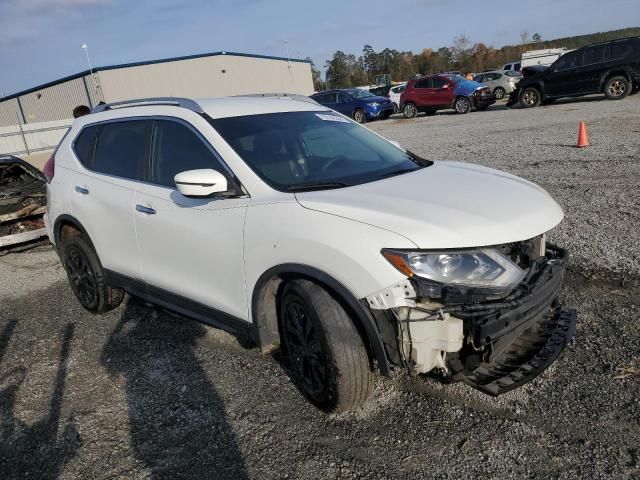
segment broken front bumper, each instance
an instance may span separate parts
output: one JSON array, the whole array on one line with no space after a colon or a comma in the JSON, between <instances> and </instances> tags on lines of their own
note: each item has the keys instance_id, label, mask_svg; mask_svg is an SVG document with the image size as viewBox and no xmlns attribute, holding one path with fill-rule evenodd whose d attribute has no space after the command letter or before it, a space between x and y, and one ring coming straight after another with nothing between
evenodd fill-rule
<instances>
[{"instance_id":1,"label":"broken front bumper","mask_svg":"<svg viewBox=\"0 0 640 480\"><path fill-rule=\"evenodd\" d=\"M381 304L382 297L368 297L370 308L388 308L397 322L398 363L417 373L423 373L439 367L450 377L464 382L488 394L497 395L529 382L555 361L575 333L576 311L559 306L557 298L562 285L568 259L567 251L548 245L544 256L532 262L528 275L508 296L499 300L486 300L475 292L461 290L448 292L436 301L426 297L431 290L429 282L415 277L399 287L398 295L388 292L394 306ZM400 306L403 299L406 306Z\"/></svg>"}]
</instances>

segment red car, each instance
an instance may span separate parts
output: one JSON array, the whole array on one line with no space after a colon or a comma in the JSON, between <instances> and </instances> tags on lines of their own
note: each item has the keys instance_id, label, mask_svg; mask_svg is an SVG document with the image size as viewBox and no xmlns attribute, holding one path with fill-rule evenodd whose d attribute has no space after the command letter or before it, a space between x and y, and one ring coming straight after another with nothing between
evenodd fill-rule
<instances>
[{"instance_id":1,"label":"red car","mask_svg":"<svg viewBox=\"0 0 640 480\"><path fill-rule=\"evenodd\" d=\"M420 112L425 112L429 115L434 114L437 110L452 109L461 114L467 113L473 108L483 110L495 102L495 96L486 85L469 80L459 75L437 74L410 80L400 98L400 106L406 118L414 118Z\"/></svg>"}]
</instances>

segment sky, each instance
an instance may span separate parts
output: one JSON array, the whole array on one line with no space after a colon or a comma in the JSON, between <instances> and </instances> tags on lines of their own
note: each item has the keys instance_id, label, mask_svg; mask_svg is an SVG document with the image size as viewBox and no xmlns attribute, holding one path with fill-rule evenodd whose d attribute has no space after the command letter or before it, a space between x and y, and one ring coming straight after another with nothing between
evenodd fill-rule
<instances>
[{"instance_id":1,"label":"sky","mask_svg":"<svg viewBox=\"0 0 640 480\"><path fill-rule=\"evenodd\" d=\"M519 43L520 32L539 33L545 39L630 27L640 26L640 0L538 0L534 2L479 0L397 0L391 1L327 0L312 2L300 0L236 0L227 2L212 0L0 0L0 91L9 94L88 69L86 56L80 45L86 42L93 66L100 66L217 51L231 51L287 57L287 44L291 57L310 58L321 68L337 49L359 55L364 45L369 43L377 51L386 47L417 52L425 49L451 45L455 35L464 34L474 41L497 47Z\"/></svg>"}]
</instances>

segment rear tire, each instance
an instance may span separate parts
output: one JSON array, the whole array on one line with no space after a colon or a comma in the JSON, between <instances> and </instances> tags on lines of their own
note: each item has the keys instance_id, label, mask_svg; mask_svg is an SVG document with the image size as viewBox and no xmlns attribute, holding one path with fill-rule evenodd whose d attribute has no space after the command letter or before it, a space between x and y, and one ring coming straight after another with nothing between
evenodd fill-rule
<instances>
[{"instance_id":1,"label":"rear tire","mask_svg":"<svg viewBox=\"0 0 640 480\"><path fill-rule=\"evenodd\" d=\"M631 91L632 86L629 81L625 77L621 76L614 76L607 80L605 84L604 93L607 98L611 100L620 100L628 96Z\"/></svg>"},{"instance_id":2,"label":"rear tire","mask_svg":"<svg viewBox=\"0 0 640 480\"><path fill-rule=\"evenodd\" d=\"M542 96L540 92L537 88L533 87L527 87L521 91L519 98L520 104L525 108L529 108L536 107L540 105L542 100Z\"/></svg>"},{"instance_id":3,"label":"rear tire","mask_svg":"<svg viewBox=\"0 0 640 480\"><path fill-rule=\"evenodd\" d=\"M61 243L61 256L72 290L83 307L92 313L101 314L117 308L123 301L124 293L122 289L109 287L106 283L106 276L98 257L90 243L79 231L75 230L66 234Z\"/></svg>"},{"instance_id":4,"label":"rear tire","mask_svg":"<svg viewBox=\"0 0 640 480\"><path fill-rule=\"evenodd\" d=\"M341 412L355 409L365 402L371 391L373 383L373 376L365 346L353 322L341 305L325 290L317 284L308 280L299 279L290 281L285 285L280 299L279 326L283 349L290 363L294 376L295 383L309 401L325 412Z\"/></svg>"},{"instance_id":5,"label":"rear tire","mask_svg":"<svg viewBox=\"0 0 640 480\"><path fill-rule=\"evenodd\" d=\"M457 97L454 103L454 110L459 114L464 114L469 113L472 107L471 101L466 97Z\"/></svg>"},{"instance_id":6,"label":"rear tire","mask_svg":"<svg viewBox=\"0 0 640 480\"><path fill-rule=\"evenodd\" d=\"M404 116L409 119L415 118L417 116L418 112L416 105L410 102L404 104L403 111Z\"/></svg>"},{"instance_id":7,"label":"rear tire","mask_svg":"<svg viewBox=\"0 0 640 480\"><path fill-rule=\"evenodd\" d=\"M500 87L496 87L494 91L495 98L499 100L504 98L506 94L506 90L504 88Z\"/></svg>"},{"instance_id":8,"label":"rear tire","mask_svg":"<svg viewBox=\"0 0 640 480\"><path fill-rule=\"evenodd\" d=\"M393 114L396 114L399 110L398 103L397 105L394 101L393 104Z\"/></svg>"},{"instance_id":9,"label":"rear tire","mask_svg":"<svg viewBox=\"0 0 640 480\"><path fill-rule=\"evenodd\" d=\"M357 123L362 124L366 123L366 121L367 121L365 112L361 109L359 108L355 110L353 114L353 118Z\"/></svg>"}]
</instances>

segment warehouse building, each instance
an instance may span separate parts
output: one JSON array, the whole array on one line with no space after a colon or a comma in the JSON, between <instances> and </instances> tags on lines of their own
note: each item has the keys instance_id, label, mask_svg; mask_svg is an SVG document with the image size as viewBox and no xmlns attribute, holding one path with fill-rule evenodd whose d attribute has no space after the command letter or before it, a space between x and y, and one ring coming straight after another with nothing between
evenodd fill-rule
<instances>
[{"instance_id":1,"label":"warehouse building","mask_svg":"<svg viewBox=\"0 0 640 480\"><path fill-rule=\"evenodd\" d=\"M174 96L198 98L247 94L283 92L309 95L314 91L310 62L305 60L228 52L217 52L189 56L95 68L17 93L0 99L0 127L57 121L71 118L75 106L84 105L92 108L100 102L107 103L136 98Z\"/></svg>"}]
</instances>

